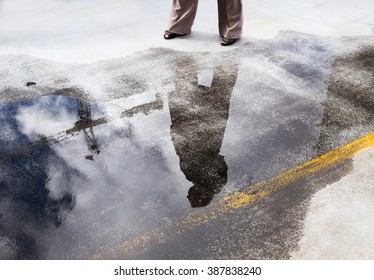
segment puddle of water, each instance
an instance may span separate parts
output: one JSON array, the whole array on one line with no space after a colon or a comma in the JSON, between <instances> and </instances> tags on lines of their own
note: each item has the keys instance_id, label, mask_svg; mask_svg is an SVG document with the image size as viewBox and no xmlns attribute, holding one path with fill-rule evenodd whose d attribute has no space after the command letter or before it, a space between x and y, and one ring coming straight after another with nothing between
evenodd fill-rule
<instances>
[{"instance_id":1,"label":"puddle of water","mask_svg":"<svg viewBox=\"0 0 374 280\"><path fill-rule=\"evenodd\" d=\"M40 98L1 105L1 125L7 129L0 139L1 165L0 182L1 204L1 219L0 236L6 236L15 247L7 246L7 258L14 256L27 259L48 258L64 258L91 257L98 249L99 243L107 246L112 242L118 241L128 234L143 231L156 226L166 218L175 215L174 209L188 206L182 175L174 170L177 165L176 155L170 152L173 148L170 142L169 120L168 115L156 108L153 112L149 112L150 118L143 114L141 108L133 108L122 113L128 117L110 121L106 119L99 105L83 100L61 96L46 96ZM151 140L154 126L159 127L159 140ZM75 252L74 247L81 243L79 252ZM128 226L135 224L140 225L135 230ZM110 231L109 235L104 233Z\"/></svg>"},{"instance_id":2,"label":"puddle of water","mask_svg":"<svg viewBox=\"0 0 374 280\"><path fill-rule=\"evenodd\" d=\"M212 73L212 80L209 86L198 85L198 74L195 60L183 55L179 59L185 59L183 67L176 68L175 90L168 95L168 107L165 111L161 98L123 111L118 119L110 119L105 116L105 109L93 102L67 96L45 96L25 101L2 103L0 116L2 127L6 127L6 133L2 134L0 146L1 156L1 184L2 202L7 202L7 209L2 209L0 236L4 235L15 244L5 258L13 257L25 259L52 258L76 258L89 257L101 250L106 250L126 238L152 229L170 219L187 211L193 207L202 207L208 205L216 194L220 192L227 182L227 166L220 150L228 118L230 98L236 81L238 66L237 62L224 60L233 67L223 68L217 65ZM80 247L77 252L73 249L78 243Z\"/></svg>"},{"instance_id":3,"label":"puddle of water","mask_svg":"<svg viewBox=\"0 0 374 280\"><path fill-rule=\"evenodd\" d=\"M147 103L145 95L150 92L155 95L148 86L140 88L127 73L118 76L120 69L129 64L124 57L112 68L110 62L102 62L99 69L106 69L105 77L121 77L110 81L105 89L110 88L117 115L109 114L106 105L66 96L46 96L24 101L1 103L0 108L0 122L3 132L0 136L0 236L4 254L0 258L60 259L88 258L101 251L107 251L126 240L158 227L199 207L207 207L214 200L311 159L326 147L335 147L341 131L347 126L338 128L327 121L333 118L339 119L339 112L327 104L337 95L332 86L328 92L325 80L340 76L331 73L330 59L335 55L329 44L308 36L291 34L289 38L255 43L238 51L221 54L190 54L157 49L139 55L136 59L145 58L157 65L161 60L166 71L159 74L157 88L164 94ZM126 103L133 87L138 87L136 94L148 93L138 99L144 102L134 106L122 111L122 103ZM88 66L81 71L94 71L99 65ZM330 137L332 145L322 139L325 134ZM144 73L139 65L138 73ZM136 82L142 80L138 74ZM119 104L115 98L122 98Z\"/></svg>"}]
</instances>

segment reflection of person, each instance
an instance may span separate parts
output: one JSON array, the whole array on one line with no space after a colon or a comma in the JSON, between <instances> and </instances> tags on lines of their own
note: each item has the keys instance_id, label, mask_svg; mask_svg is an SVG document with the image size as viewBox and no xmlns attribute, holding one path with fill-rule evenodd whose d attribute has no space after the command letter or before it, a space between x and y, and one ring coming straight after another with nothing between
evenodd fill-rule
<instances>
[{"instance_id":1,"label":"reflection of person","mask_svg":"<svg viewBox=\"0 0 374 280\"><path fill-rule=\"evenodd\" d=\"M77 99L78 113L79 121L74 125L78 126L82 124L84 125L92 124L91 109L90 103L81 99ZM93 130L93 126L91 125L90 125L88 131L84 127L83 130L85 139L88 144L90 150L95 153L99 154L100 152L96 137ZM86 158L92 160L94 156L90 155L87 155Z\"/></svg>"},{"instance_id":2,"label":"reflection of person","mask_svg":"<svg viewBox=\"0 0 374 280\"><path fill-rule=\"evenodd\" d=\"M226 46L234 44L240 37L242 33L243 18L242 13L242 0L217 0L218 6L218 16L219 34L222 36L221 45ZM169 39L189 34L191 33L191 29L197 12L198 0L173 0L172 8L169 23L169 28L165 31L164 38Z\"/></svg>"},{"instance_id":3,"label":"reflection of person","mask_svg":"<svg viewBox=\"0 0 374 280\"><path fill-rule=\"evenodd\" d=\"M192 207L202 207L208 205L215 194L219 193L227 182L227 166L223 156L219 154L229 114L229 105L231 94L235 84L238 70L237 65L228 59L222 59L220 66L215 67L212 82L210 87L202 86L198 84L197 67L193 59L189 57L184 57L179 59L176 68L176 80L175 91L169 95L169 104L172 124L171 125L171 136L176 152L179 157L181 170L193 185L188 192L188 198Z\"/></svg>"}]
</instances>

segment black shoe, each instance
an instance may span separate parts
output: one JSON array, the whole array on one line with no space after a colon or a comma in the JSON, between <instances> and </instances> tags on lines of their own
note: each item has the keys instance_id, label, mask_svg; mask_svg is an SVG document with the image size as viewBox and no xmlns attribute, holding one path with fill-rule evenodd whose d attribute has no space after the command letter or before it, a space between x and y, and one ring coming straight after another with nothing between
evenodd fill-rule
<instances>
[{"instance_id":1,"label":"black shoe","mask_svg":"<svg viewBox=\"0 0 374 280\"><path fill-rule=\"evenodd\" d=\"M164 34L164 39L172 39L178 37L184 36L187 34L179 34L171 32L167 30L166 30Z\"/></svg>"},{"instance_id":2,"label":"black shoe","mask_svg":"<svg viewBox=\"0 0 374 280\"><path fill-rule=\"evenodd\" d=\"M223 38L220 42L221 45L224 46L229 46L235 43L239 38L229 38L223 37Z\"/></svg>"}]
</instances>

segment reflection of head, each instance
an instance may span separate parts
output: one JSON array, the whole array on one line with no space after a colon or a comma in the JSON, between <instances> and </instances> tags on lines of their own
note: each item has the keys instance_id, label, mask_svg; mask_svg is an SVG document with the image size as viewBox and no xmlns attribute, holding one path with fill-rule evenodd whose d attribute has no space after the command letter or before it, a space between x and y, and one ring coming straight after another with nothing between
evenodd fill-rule
<instances>
[{"instance_id":1,"label":"reflection of head","mask_svg":"<svg viewBox=\"0 0 374 280\"><path fill-rule=\"evenodd\" d=\"M212 156L198 157L200 160L197 161L195 165L183 169L183 163L181 169L185 174L187 179L191 181L194 185L189 189L187 198L189 199L192 208L207 206L212 200L215 195L220 192L227 182L227 172L228 168L223 156L219 155L217 157L214 153L210 155ZM181 162L183 161L183 157L181 157Z\"/></svg>"},{"instance_id":2,"label":"reflection of head","mask_svg":"<svg viewBox=\"0 0 374 280\"><path fill-rule=\"evenodd\" d=\"M189 189L187 198L189 199L192 208L208 206L207 205L211 202L215 193L208 189L203 186L200 186L196 184Z\"/></svg>"},{"instance_id":3,"label":"reflection of head","mask_svg":"<svg viewBox=\"0 0 374 280\"><path fill-rule=\"evenodd\" d=\"M207 158L207 161L211 163L204 166L200 166L199 170L200 169L207 169L200 174L191 181L195 184L189 189L187 198L189 199L192 208L200 207L204 207L208 205L212 200L215 194L219 193L226 184L227 182L227 166L224 160L224 156L220 156L215 160Z\"/></svg>"}]
</instances>

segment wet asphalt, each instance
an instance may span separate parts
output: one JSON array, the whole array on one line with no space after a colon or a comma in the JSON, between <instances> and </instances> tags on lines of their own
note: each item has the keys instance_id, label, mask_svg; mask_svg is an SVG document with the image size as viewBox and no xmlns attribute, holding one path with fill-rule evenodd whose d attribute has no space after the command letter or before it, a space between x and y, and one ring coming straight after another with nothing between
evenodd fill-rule
<instances>
[{"instance_id":1,"label":"wet asphalt","mask_svg":"<svg viewBox=\"0 0 374 280\"><path fill-rule=\"evenodd\" d=\"M321 37L292 32L283 32L274 39L258 41L219 53L189 53L156 48L123 58L79 65L62 64L22 55L0 56L0 126L3 130L0 137L0 259L88 259L92 258L145 259L288 259L300 240L307 208L314 193L347 174L351 168L350 160L295 183L254 203L220 216L209 222L178 232L176 221L192 213L208 211L216 201L364 136L374 131L374 56L373 37ZM149 233L166 224L170 225L162 242L145 242L146 246L138 246Z\"/></svg>"}]
</instances>

